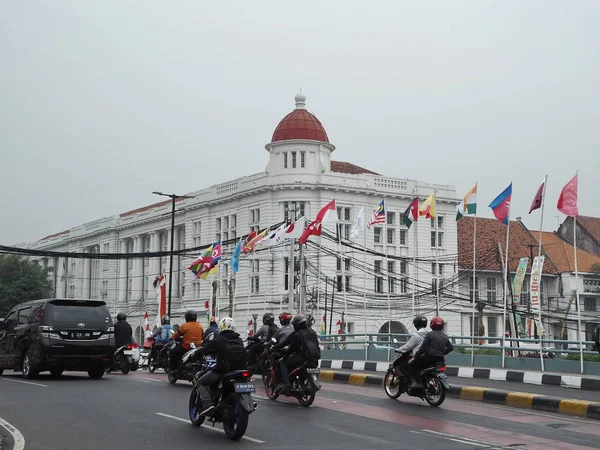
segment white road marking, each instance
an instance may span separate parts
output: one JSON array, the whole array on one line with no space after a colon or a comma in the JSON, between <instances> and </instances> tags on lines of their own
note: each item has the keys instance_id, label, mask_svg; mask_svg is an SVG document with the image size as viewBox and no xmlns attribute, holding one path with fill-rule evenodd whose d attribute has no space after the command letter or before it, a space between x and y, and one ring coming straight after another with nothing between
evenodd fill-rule
<instances>
[{"instance_id":1,"label":"white road marking","mask_svg":"<svg viewBox=\"0 0 600 450\"><path fill-rule=\"evenodd\" d=\"M42 387L49 387L48 385L20 380L13 379L5 377L0 378L6 381L14 382L31 385Z\"/></svg>"},{"instance_id":2,"label":"white road marking","mask_svg":"<svg viewBox=\"0 0 600 450\"><path fill-rule=\"evenodd\" d=\"M160 416L187 423L190 424L192 423L187 419L182 418L175 416L163 413L157 412L156 414ZM252 442L264 445L265 441L254 438L247 436L243 436L242 439ZM204 423L201 427L217 432L224 433L224 430L220 428L215 428Z\"/></svg>"},{"instance_id":3,"label":"white road marking","mask_svg":"<svg viewBox=\"0 0 600 450\"><path fill-rule=\"evenodd\" d=\"M13 450L23 450L25 445L25 440L23 436L18 429L17 429L5 420L0 418L0 425L8 431L11 435L13 439L14 443Z\"/></svg>"},{"instance_id":4,"label":"white road marking","mask_svg":"<svg viewBox=\"0 0 600 450\"><path fill-rule=\"evenodd\" d=\"M129 377L137 381L144 381L159 382L163 383L161 382L167 381L165 380L153 379L149 378L135 377Z\"/></svg>"},{"instance_id":5,"label":"white road marking","mask_svg":"<svg viewBox=\"0 0 600 450\"><path fill-rule=\"evenodd\" d=\"M336 433L350 437L355 438L366 440L375 443L387 445L391 445L392 446L398 444L395 442L373 436L365 435L360 434L351 432L330 426L321 425L317 424L312 425L322 428L331 432Z\"/></svg>"},{"instance_id":6,"label":"white road marking","mask_svg":"<svg viewBox=\"0 0 600 450\"><path fill-rule=\"evenodd\" d=\"M478 443L460 439L448 438L448 440L464 444L467 444L480 447L490 447L486 444Z\"/></svg>"},{"instance_id":7,"label":"white road marking","mask_svg":"<svg viewBox=\"0 0 600 450\"><path fill-rule=\"evenodd\" d=\"M490 449L509 449L513 447L509 446L506 446L499 444L472 439L471 438L454 435L427 429L423 429L422 432L431 434L439 436L445 439L466 444L482 447L486 447Z\"/></svg>"}]
</instances>

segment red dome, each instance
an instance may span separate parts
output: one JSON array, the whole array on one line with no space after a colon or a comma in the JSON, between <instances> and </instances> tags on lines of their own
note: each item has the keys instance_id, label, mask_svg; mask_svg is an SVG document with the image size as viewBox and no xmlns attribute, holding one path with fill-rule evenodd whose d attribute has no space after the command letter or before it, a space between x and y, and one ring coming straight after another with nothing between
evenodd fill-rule
<instances>
[{"instance_id":1,"label":"red dome","mask_svg":"<svg viewBox=\"0 0 600 450\"><path fill-rule=\"evenodd\" d=\"M282 119L274 131L271 142L285 141L290 140L311 140L329 143L327 133L318 118L304 109L304 104L305 96L299 93L296 97L296 104L297 108Z\"/></svg>"}]
</instances>

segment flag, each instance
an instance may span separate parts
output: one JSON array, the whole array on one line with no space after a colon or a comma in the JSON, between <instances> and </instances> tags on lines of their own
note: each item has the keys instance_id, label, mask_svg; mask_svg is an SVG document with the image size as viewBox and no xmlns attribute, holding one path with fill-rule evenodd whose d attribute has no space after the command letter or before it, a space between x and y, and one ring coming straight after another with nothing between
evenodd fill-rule
<instances>
[{"instance_id":1,"label":"flag","mask_svg":"<svg viewBox=\"0 0 600 450\"><path fill-rule=\"evenodd\" d=\"M253 237L249 240L247 237L244 247L244 253L246 254L252 252L259 243L260 242L269 234L269 227L266 227L261 233L257 234L254 232L255 233Z\"/></svg>"},{"instance_id":2,"label":"flag","mask_svg":"<svg viewBox=\"0 0 600 450\"><path fill-rule=\"evenodd\" d=\"M382 200L379 205L374 211L372 214L370 222L368 224L369 229L372 225L377 224L385 223L386 216L385 209L385 205L384 200Z\"/></svg>"},{"instance_id":3,"label":"flag","mask_svg":"<svg viewBox=\"0 0 600 450\"><path fill-rule=\"evenodd\" d=\"M242 246L243 253L246 254L250 252L251 250L252 249L248 250L249 247L248 246L252 239L257 236L257 232L258 231L254 230L247 235L243 245Z\"/></svg>"},{"instance_id":4,"label":"flag","mask_svg":"<svg viewBox=\"0 0 600 450\"><path fill-rule=\"evenodd\" d=\"M205 300L205 310L207 318L207 321L211 322L210 321L210 317L211 313L208 299L206 302Z\"/></svg>"},{"instance_id":5,"label":"flag","mask_svg":"<svg viewBox=\"0 0 600 450\"><path fill-rule=\"evenodd\" d=\"M207 248L200 257L195 260L189 268L196 276L196 278L201 278L205 280L209 274L216 273L216 267L222 256L222 246L221 241L218 241Z\"/></svg>"},{"instance_id":6,"label":"flag","mask_svg":"<svg viewBox=\"0 0 600 450\"><path fill-rule=\"evenodd\" d=\"M270 232L264 239L260 241L258 245L262 247L271 247L276 245L280 243L280 237L284 230L285 232L286 225L282 224L279 228L275 230Z\"/></svg>"},{"instance_id":7,"label":"flag","mask_svg":"<svg viewBox=\"0 0 600 450\"><path fill-rule=\"evenodd\" d=\"M529 212L530 215L532 213L531 212L540 208L542 204L544 189L545 181L542 181L542 182L537 191L531 205Z\"/></svg>"},{"instance_id":8,"label":"flag","mask_svg":"<svg viewBox=\"0 0 600 450\"><path fill-rule=\"evenodd\" d=\"M190 265L188 269L196 275L202 271L204 265L206 264L210 265L212 261L212 256L213 246L211 245Z\"/></svg>"},{"instance_id":9,"label":"flag","mask_svg":"<svg viewBox=\"0 0 600 450\"><path fill-rule=\"evenodd\" d=\"M512 194L512 182L507 188L492 201L489 205L497 219L498 220L508 226L510 211L510 205Z\"/></svg>"},{"instance_id":10,"label":"flag","mask_svg":"<svg viewBox=\"0 0 600 450\"><path fill-rule=\"evenodd\" d=\"M153 283L153 287L157 290L158 314L157 313L156 323L159 328L161 325L161 320L164 315L166 315L166 278L164 274L160 274L162 275L156 277Z\"/></svg>"},{"instance_id":11,"label":"flag","mask_svg":"<svg viewBox=\"0 0 600 450\"><path fill-rule=\"evenodd\" d=\"M320 329L320 335L322 336L326 335L326 315L323 315L322 317L322 321Z\"/></svg>"},{"instance_id":12,"label":"flag","mask_svg":"<svg viewBox=\"0 0 600 450\"><path fill-rule=\"evenodd\" d=\"M360 232L360 231L365 229L364 209L364 205L359 211L352 224L350 232L350 239L355 240L358 236Z\"/></svg>"},{"instance_id":13,"label":"flag","mask_svg":"<svg viewBox=\"0 0 600 450\"><path fill-rule=\"evenodd\" d=\"M578 175L575 175L563 188L560 195L557 205L558 210L564 214L571 217L576 217L579 215L577 201L578 203Z\"/></svg>"},{"instance_id":14,"label":"flag","mask_svg":"<svg viewBox=\"0 0 600 450\"><path fill-rule=\"evenodd\" d=\"M146 333L150 332L150 326L148 312L146 311L144 315L144 326Z\"/></svg>"},{"instance_id":15,"label":"flag","mask_svg":"<svg viewBox=\"0 0 600 450\"><path fill-rule=\"evenodd\" d=\"M217 273L217 265L210 267L197 274L197 278L201 278L202 280L206 280L209 275L213 275Z\"/></svg>"},{"instance_id":16,"label":"flag","mask_svg":"<svg viewBox=\"0 0 600 450\"><path fill-rule=\"evenodd\" d=\"M436 217L435 204L435 191L425 200L419 209L419 215L424 216L428 219Z\"/></svg>"},{"instance_id":17,"label":"flag","mask_svg":"<svg viewBox=\"0 0 600 450\"><path fill-rule=\"evenodd\" d=\"M318 236L322 235L321 234L321 223L318 219L314 221L306 228L301 236L298 241L299 244L305 244L307 241L309 236L313 235Z\"/></svg>"},{"instance_id":18,"label":"flag","mask_svg":"<svg viewBox=\"0 0 600 450\"><path fill-rule=\"evenodd\" d=\"M230 261L229 260L229 265L231 266L234 273L237 273L239 270L239 260L240 254L242 250L242 239L241 237L235 248Z\"/></svg>"},{"instance_id":19,"label":"flag","mask_svg":"<svg viewBox=\"0 0 600 450\"><path fill-rule=\"evenodd\" d=\"M476 214L477 204L477 185L475 185L466 195L463 200L463 211L467 214Z\"/></svg>"},{"instance_id":20,"label":"flag","mask_svg":"<svg viewBox=\"0 0 600 450\"><path fill-rule=\"evenodd\" d=\"M281 235L281 239L285 240L288 239L298 239L302 236L304 229L304 222L305 218L301 217L291 224L285 228Z\"/></svg>"},{"instance_id":21,"label":"flag","mask_svg":"<svg viewBox=\"0 0 600 450\"><path fill-rule=\"evenodd\" d=\"M220 240L213 244L213 248L211 256L211 265L215 265L221 260L222 254L222 245Z\"/></svg>"},{"instance_id":22,"label":"flag","mask_svg":"<svg viewBox=\"0 0 600 450\"><path fill-rule=\"evenodd\" d=\"M404 213L403 218L403 222L409 229L412 223L417 221L419 213L418 211L419 203L419 199L417 196L409 205Z\"/></svg>"},{"instance_id":23,"label":"flag","mask_svg":"<svg viewBox=\"0 0 600 450\"><path fill-rule=\"evenodd\" d=\"M465 209L464 206L464 201L461 201L457 208L456 221L457 221L464 217L463 213Z\"/></svg>"},{"instance_id":24,"label":"flag","mask_svg":"<svg viewBox=\"0 0 600 450\"><path fill-rule=\"evenodd\" d=\"M337 223L339 219L338 220L335 198L318 212L316 220L320 222L321 224L326 223Z\"/></svg>"}]
</instances>

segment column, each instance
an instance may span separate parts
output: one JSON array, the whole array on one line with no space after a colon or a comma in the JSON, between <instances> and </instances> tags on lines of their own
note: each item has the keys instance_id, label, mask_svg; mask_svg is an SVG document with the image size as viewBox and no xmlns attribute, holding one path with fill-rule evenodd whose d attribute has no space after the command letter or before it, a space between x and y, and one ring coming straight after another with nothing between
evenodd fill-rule
<instances>
[{"instance_id":1,"label":"column","mask_svg":"<svg viewBox=\"0 0 600 450\"><path fill-rule=\"evenodd\" d=\"M127 299L127 266L128 262L127 259L121 259L118 261L119 267L118 292L118 302L120 307L124 307L126 303ZM127 239L122 239L120 243L120 253L124 254L127 253Z\"/></svg>"},{"instance_id":2,"label":"column","mask_svg":"<svg viewBox=\"0 0 600 450\"><path fill-rule=\"evenodd\" d=\"M143 272L142 260L139 258L135 258L133 264L132 289L132 300L137 301L142 297L142 270ZM142 241L140 236L135 236L133 239L134 245L133 249L133 253L141 253L141 243Z\"/></svg>"},{"instance_id":3,"label":"column","mask_svg":"<svg viewBox=\"0 0 600 450\"><path fill-rule=\"evenodd\" d=\"M160 233L156 231L151 233L151 252L155 253L160 251ZM152 277L158 276L160 271L160 258L152 258L150 264L150 270Z\"/></svg>"},{"instance_id":4,"label":"column","mask_svg":"<svg viewBox=\"0 0 600 450\"><path fill-rule=\"evenodd\" d=\"M83 289L82 296L83 299L90 299L90 292L91 270L91 260L87 257L86 257L83 264L82 291ZM89 256L90 254L89 250L86 247L83 252Z\"/></svg>"}]
</instances>

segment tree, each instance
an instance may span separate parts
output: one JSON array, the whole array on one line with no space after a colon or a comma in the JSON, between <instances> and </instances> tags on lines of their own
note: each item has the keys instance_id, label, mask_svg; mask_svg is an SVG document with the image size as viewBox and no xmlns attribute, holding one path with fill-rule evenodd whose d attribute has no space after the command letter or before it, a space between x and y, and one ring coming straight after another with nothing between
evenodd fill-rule
<instances>
[{"instance_id":1,"label":"tree","mask_svg":"<svg viewBox=\"0 0 600 450\"><path fill-rule=\"evenodd\" d=\"M591 265L590 270L591 273L600 274L600 263L596 262Z\"/></svg>"},{"instance_id":2,"label":"tree","mask_svg":"<svg viewBox=\"0 0 600 450\"><path fill-rule=\"evenodd\" d=\"M15 255L0 255L0 317L4 317L16 304L26 301L52 297L53 293L53 286L48 276L52 269L45 269L35 262L20 257Z\"/></svg>"}]
</instances>

